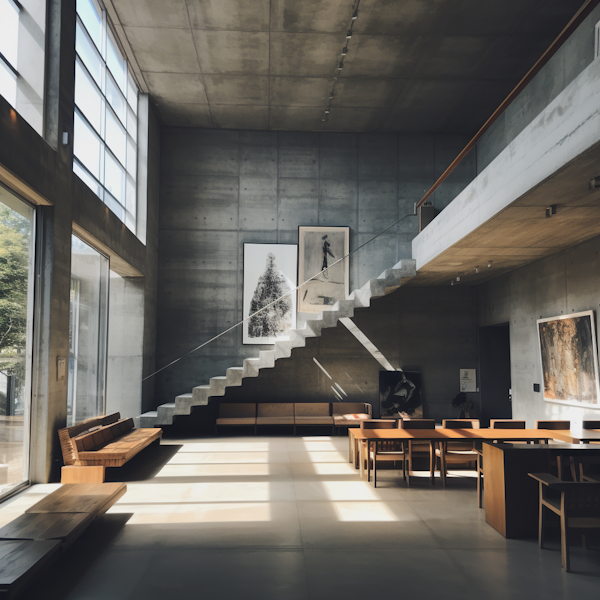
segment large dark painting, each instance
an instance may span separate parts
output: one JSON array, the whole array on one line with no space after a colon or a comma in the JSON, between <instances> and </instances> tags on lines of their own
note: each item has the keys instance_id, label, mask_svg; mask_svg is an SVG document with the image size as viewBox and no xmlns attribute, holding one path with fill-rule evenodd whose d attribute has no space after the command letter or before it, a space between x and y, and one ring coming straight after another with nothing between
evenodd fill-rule
<instances>
[{"instance_id":1,"label":"large dark painting","mask_svg":"<svg viewBox=\"0 0 600 600\"><path fill-rule=\"evenodd\" d=\"M598 408L598 365L594 317L593 311L586 311L537 321L538 327L545 400L591 408Z\"/></svg>"},{"instance_id":2,"label":"large dark painting","mask_svg":"<svg viewBox=\"0 0 600 600\"><path fill-rule=\"evenodd\" d=\"M379 378L380 406L380 418L404 418L408 417L415 418L423 418L423 411L421 393L421 372L389 371L379 371Z\"/></svg>"}]
</instances>

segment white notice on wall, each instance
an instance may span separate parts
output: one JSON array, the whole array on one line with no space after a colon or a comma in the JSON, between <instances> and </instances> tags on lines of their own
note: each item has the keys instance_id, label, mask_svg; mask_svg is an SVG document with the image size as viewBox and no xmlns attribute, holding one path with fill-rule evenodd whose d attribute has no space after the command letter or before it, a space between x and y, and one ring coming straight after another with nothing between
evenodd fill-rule
<instances>
[{"instance_id":1,"label":"white notice on wall","mask_svg":"<svg viewBox=\"0 0 600 600\"><path fill-rule=\"evenodd\" d=\"M476 379L476 369L460 369L460 392L477 392Z\"/></svg>"}]
</instances>

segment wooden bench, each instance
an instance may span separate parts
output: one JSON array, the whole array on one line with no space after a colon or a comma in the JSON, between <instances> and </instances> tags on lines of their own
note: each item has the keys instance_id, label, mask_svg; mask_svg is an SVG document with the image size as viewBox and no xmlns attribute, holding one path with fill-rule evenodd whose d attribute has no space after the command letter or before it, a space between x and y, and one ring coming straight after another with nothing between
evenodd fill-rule
<instances>
[{"instance_id":1,"label":"wooden bench","mask_svg":"<svg viewBox=\"0 0 600 600\"><path fill-rule=\"evenodd\" d=\"M90 419L74 426L62 429L58 431L65 466L61 469L61 483L100 483L104 481L106 467L120 467L146 447L161 438L162 430L158 428L134 429L133 419L121 419L118 412L111 415Z\"/></svg>"},{"instance_id":2,"label":"wooden bench","mask_svg":"<svg viewBox=\"0 0 600 600\"><path fill-rule=\"evenodd\" d=\"M62 551L72 544L96 518L103 514L120 498L124 495L127 489L125 483L103 483L101 484L66 484L45 497L20 516L0 529L0 598L14 598L21 590L38 576L39 572L59 557Z\"/></svg>"},{"instance_id":3,"label":"wooden bench","mask_svg":"<svg viewBox=\"0 0 600 600\"><path fill-rule=\"evenodd\" d=\"M334 434L336 428L359 426L362 420L371 419L372 409L370 403L358 402L339 402L335 403L323 402L300 403L220 403L218 415L215 424L215 436L220 426L252 426L256 435L258 425L293 425L295 434L297 426L312 425L322 425L331 426Z\"/></svg>"}]
</instances>

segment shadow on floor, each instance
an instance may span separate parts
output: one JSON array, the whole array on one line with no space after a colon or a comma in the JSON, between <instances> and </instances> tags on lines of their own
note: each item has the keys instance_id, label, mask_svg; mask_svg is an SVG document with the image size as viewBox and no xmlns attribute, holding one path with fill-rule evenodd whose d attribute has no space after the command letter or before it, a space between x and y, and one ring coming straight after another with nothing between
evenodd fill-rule
<instances>
[{"instance_id":1,"label":"shadow on floor","mask_svg":"<svg viewBox=\"0 0 600 600\"><path fill-rule=\"evenodd\" d=\"M152 479L165 465L182 447L182 445L174 444L159 445L158 443L153 443L121 467L110 467L106 469L106 482L124 482L142 481Z\"/></svg>"}]
</instances>

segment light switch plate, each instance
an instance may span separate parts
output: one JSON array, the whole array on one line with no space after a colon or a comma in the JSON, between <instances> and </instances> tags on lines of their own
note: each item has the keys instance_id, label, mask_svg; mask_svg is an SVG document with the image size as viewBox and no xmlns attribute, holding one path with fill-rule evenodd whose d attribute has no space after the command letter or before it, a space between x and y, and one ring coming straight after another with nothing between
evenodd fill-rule
<instances>
[{"instance_id":1,"label":"light switch plate","mask_svg":"<svg viewBox=\"0 0 600 600\"><path fill-rule=\"evenodd\" d=\"M57 381L64 381L66 377L66 358L62 357L58 357L57 360Z\"/></svg>"}]
</instances>

